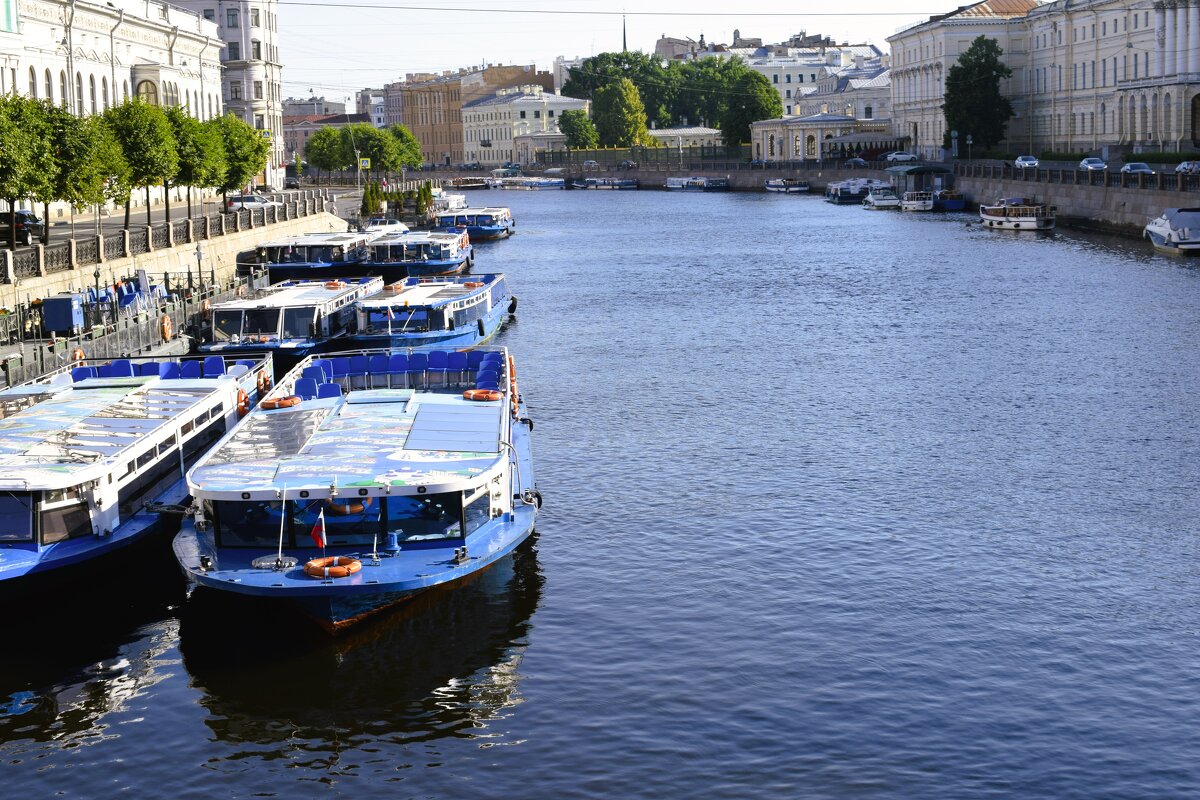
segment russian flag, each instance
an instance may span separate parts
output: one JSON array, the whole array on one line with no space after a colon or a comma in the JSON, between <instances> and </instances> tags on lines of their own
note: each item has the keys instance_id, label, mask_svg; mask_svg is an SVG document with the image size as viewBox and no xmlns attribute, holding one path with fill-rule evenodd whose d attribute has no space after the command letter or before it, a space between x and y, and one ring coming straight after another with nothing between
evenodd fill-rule
<instances>
[{"instance_id":1,"label":"russian flag","mask_svg":"<svg viewBox=\"0 0 1200 800\"><path fill-rule=\"evenodd\" d=\"M322 508L319 514L318 518L311 531L311 537L317 546L323 549L326 547L325 526L324 512Z\"/></svg>"}]
</instances>

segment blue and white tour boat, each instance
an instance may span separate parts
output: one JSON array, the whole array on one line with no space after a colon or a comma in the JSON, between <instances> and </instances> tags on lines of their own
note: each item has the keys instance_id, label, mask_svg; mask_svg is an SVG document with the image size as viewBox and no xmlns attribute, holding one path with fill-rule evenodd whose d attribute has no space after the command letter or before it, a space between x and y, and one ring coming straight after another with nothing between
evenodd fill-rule
<instances>
[{"instance_id":1,"label":"blue and white tour boat","mask_svg":"<svg viewBox=\"0 0 1200 800\"><path fill-rule=\"evenodd\" d=\"M288 279L319 279L327 276L334 277L356 276L366 274L354 266L363 262L368 255L367 244L380 235L379 231L304 234L259 244L256 248L258 266L266 267L273 281ZM244 265L239 264L239 272L244 272Z\"/></svg>"},{"instance_id":2,"label":"blue and white tour boat","mask_svg":"<svg viewBox=\"0 0 1200 800\"><path fill-rule=\"evenodd\" d=\"M337 340L353 331L355 319L355 302L384 289L384 280L379 277L366 277L346 280L314 281L284 281L256 291L247 296L219 303L211 309L213 341L199 346L201 352L242 357L272 355L275 372L283 374L309 353L326 352L337 347Z\"/></svg>"},{"instance_id":3,"label":"blue and white tour boat","mask_svg":"<svg viewBox=\"0 0 1200 800\"><path fill-rule=\"evenodd\" d=\"M809 181L797 178L775 178L764 181L764 187L767 192L776 193L806 193L810 191L810 185Z\"/></svg>"},{"instance_id":4,"label":"blue and white tour boat","mask_svg":"<svg viewBox=\"0 0 1200 800\"><path fill-rule=\"evenodd\" d=\"M509 207L486 207L484 208L468 208L436 213L435 218L435 226L442 228L464 228L469 235L471 242L476 242L506 238L514 232L515 222Z\"/></svg>"},{"instance_id":5,"label":"blue and white tour boat","mask_svg":"<svg viewBox=\"0 0 1200 800\"><path fill-rule=\"evenodd\" d=\"M471 348L490 340L516 310L517 299L509 293L504 274L483 274L470 276L450 276L438 278L412 278L387 286L380 292L359 301L356 306L357 320L356 333L346 341L350 349L385 347L440 347Z\"/></svg>"},{"instance_id":6,"label":"blue and white tour boat","mask_svg":"<svg viewBox=\"0 0 1200 800\"><path fill-rule=\"evenodd\" d=\"M508 556L533 530L541 499L534 477L529 418L519 392L513 359L503 347L471 350L385 350L349 353L340 368L319 356L305 359L187 474L195 516L184 521L174 541L174 553L186 576L202 590L223 593L249 603L290 603L332 632L433 587L453 585Z\"/></svg>"},{"instance_id":7,"label":"blue and white tour boat","mask_svg":"<svg viewBox=\"0 0 1200 800\"><path fill-rule=\"evenodd\" d=\"M716 191L726 191L729 187L728 179L722 178L699 176L691 177L667 177L664 188L671 191L699 192Z\"/></svg>"},{"instance_id":8,"label":"blue and white tour boat","mask_svg":"<svg viewBox=\"0 0 1200 800\"><path fill-rule=\"evenodd\" d=\"M8 597L60 587L99 568L120 567L115 558L129 554L134 546L176 533L182 508L168 514L166 507L181 503L187 495L183 472L236 423L270 387L271 365L268 357L241 361L214 356L195 360L117 359L107 363L80 359L52 374L0 391L0 593ZM103 602L103 597L87 597L85 585L71 584L83 602Z\"/></svg>"},{"instance_id":9,"label":"blue and white tour boat","mask_svg":"<svg viewBox=\"0 0 1200 800\"><path fill-rule=\"evenodd\" d=\"M354 260L340 264L284 263L271 263L268 272L271 282L289 280L328 280L380 276L388 284L413 276L446 275L467 271L474 262L473 252L468 233L463 230L443 231L414 231L384 234L365 242Z\"/></svg>"}]
</instances>

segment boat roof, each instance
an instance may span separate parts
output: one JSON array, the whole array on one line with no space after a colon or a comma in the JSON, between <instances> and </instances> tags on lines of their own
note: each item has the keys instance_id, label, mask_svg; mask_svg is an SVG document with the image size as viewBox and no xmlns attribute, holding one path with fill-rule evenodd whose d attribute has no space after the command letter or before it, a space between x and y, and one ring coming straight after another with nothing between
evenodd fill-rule
<instances>
[{"instance_id":1,"label":"boat roof","mask_svg":"<svg viewBox=\"0 0 1200 800\"><path fill-rule=\"evenodd\" d=\"M372 241L369 246L397 245L414 244L428 242L450 244L460 242L464 232L460 231L411 231L403 232L399 231L385 233Z\"/></svg>"},{"instance_id":2,"label":"boat roof","mask_svg":"<svg viewBox=\"0 0 1200 800\"><path fill-rule=\"evenodd\" d=\"M24 384L0 391L0 408L6 416L0 420L0 488L51 488L77 485L82 480L91 479L130 459L133 448L145 448L147 438L190 417L196 406L219 392L230 392L235 385L235 377L168 379L153 376L86 378L72 384L69 374L63 373L53 382Z\"/></svg>"},{"instance_id":3,"label":"boat roof","mask_svg":"<svg viewBox=\"0 0 1200 800\"><path fill-rule=\"evenodd\" d=\"M468 207L464 208L445 210L437 212L436 216L481 214L486 213L490 214L503 213L510 213L509 207Z\"/></svg>"},{"instance_id":4,"label":"boat roof","mask_svg":"<svg viewBox=\"0 0 1200 800\"><path fill-rule=\"evenodd\" d=\"M1193 228L1200 229L1200 208L1166 208L1163 213L1173 228Z\"/></svg>"},{"instance_id":5,"label":"boat roof","mask_svg":"<svg viewBox=\"0 0 1200 800\"><path fill-rule=\"evenodd\" d=\"M315 232L287 237L258 244L257 247L306 246L316 245L331 246L339 245L352 248L376 238L376 232Z\"/></svg>"},{"instance_id":6,"label":"boat roof","mask_svg":"<svg viewBox=\"0 0 1200 800\"><path fill-rule=\"evenodd\" d=\"M301 497L374 496L460 490L478 485L502 468L508 455L502 440L506 430L509 407L506 386L499 400L478 402L464 399L461 387L447 389L374 388L353 390L336 397L306 400L295 406L273 410L256 407L188 473L189 485L196 496L213 499L270 500ZM280 381L267 398L288 396L303 370L319 357L309 356ZM354 355L388 355L389 350L362 351ZM503 348L486 348L505 354Z\"/></svg>"},{"instance_id":7,"label":"boat roof","mask_svg":"<svg viewBox=\"0 0 1200 800\"><path fill-rule=\"evenodd\" d=\"M378 293L361 300L358 305L365 310L400 306L439 307L484 291L487 286L503 278L503 274L484 274L469 276L451 276L428 279L411 278L390 285Z\"/></svg>"},{"instance_id":8,"label":"boat roof","mask_svg":"<svg viewBox=\"0 0 1200 800\"><path fill-rule=\"evenodd\" d=\"M380 291L385 287L382 277L363 277L332 281L302 280L286 281L271 285L250 296L222 302L215 305L214 310L259 309L266 308L307 307L320 305L346 297L355 297Z\"/></svg>"}]
</instances>

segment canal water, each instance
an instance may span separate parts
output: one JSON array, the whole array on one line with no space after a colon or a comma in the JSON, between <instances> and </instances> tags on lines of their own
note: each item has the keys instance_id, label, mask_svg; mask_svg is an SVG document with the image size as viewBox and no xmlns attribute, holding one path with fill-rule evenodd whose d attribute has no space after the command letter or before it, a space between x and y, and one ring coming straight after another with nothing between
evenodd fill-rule
<instances>
[{"instance_id":1,"label":"canal water","mask_svg":"<svg viewBox=\"0 0 1200 800\"><path fill-rule=\"evenodd\" d=\"M0 755L5 794L16 797L759 798L1182 798L1200 795L1200 474L1200 271L1138 243L1061 231L1044 237L983 231L966 216L906 215L830 206L811 196L577 192L475 194L472 200L511 204L520 228L513 240L480 246L476 271L504 270L520 300L518 319L500 339L514 351L533 419L539 484L546 502L531 546L459 590L427 596L411 607L332 643L292 624L185 597L171 565L149 566L106 589L82 587L56 609L8 608L9 641L0 660Z\"/></svg>"}]
</instances>

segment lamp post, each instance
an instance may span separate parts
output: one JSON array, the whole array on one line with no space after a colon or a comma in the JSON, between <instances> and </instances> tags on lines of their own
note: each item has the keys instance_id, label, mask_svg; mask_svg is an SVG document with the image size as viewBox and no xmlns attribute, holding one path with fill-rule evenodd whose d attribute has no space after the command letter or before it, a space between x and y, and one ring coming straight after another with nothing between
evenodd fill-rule
<instances>
[{"instance_id":1,"label":"lamp post","mask_svg":"<svg viewBox=\"0 0 1200 800\"><path fill-rule=\"evenodd\" d=\"M968 149L968 160L969 164L972 160L971 155L971 147L973 143L973 138L971 134L966 135L966 141Z\"/></svg>"},{"instance_id":2,"label":"lamp post","mask_svg":"<svg viewBox=\"0 0 1200 800\"><path fill-rule=\"evenodd\" d=\"M197 269L199 280L199 285L200 293L203 294L205 290L202 265L202 259L203 253L201 244L197 241L196 250ZM190 274L189 276L189 284L190 282Z\"/></svg>"},{"instance_id":3,"label":"lamp post","mask_svg":"<svg viewBox=\"0 0 1200 800\"><path fill-rule=\"evenodd\" d=\"M951 144L951 158L955 160L958 156L958 137L959 135L957 130L953 130L950 132Z\"/></svg>"},{"instance_id":4,"label":"lamp post","mask_svg":"<svg viewBox=\"0 0 1200 800\"><path fill-rule=\"evenodd\" d=\"M93 307L93 313L94 315L93 324L100 324L100 305L99 282L101 273L98 267L93 271L95 296Z\"/></svg>"}]
</instances>

